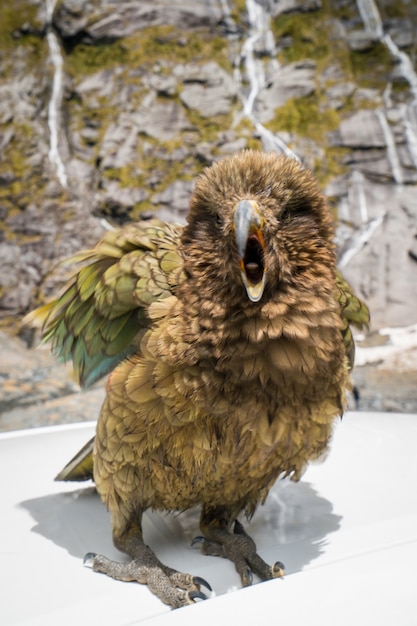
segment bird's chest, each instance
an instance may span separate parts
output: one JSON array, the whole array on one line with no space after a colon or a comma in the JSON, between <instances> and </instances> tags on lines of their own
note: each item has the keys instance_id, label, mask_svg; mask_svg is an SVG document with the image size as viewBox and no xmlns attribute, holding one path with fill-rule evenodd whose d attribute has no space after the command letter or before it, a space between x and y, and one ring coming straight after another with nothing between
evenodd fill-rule
<instances>
[{"instance_id":1,"label":"bird's chest","mask_svg":"<svg viewBox=\"0 0 417 626\"><path fill-rule=\"evenodd\" d=\"M206 504L210 506L241 501L254 490L259 493L276 477L279 463L276 455L277 449L276 441L272 441L254 421L249 411L236 412L231 409L228 417L224 416L220 418L208 415L172 432L169 442L161 443L164 450L163 458L155 459L164 477L161 489L157 488L164 505L170 507L171 494L175 494L175 508L187 508L196 504ZM168 479L170 486L169 490L164 483ZM152 472L154 478L158 472Z\"/></svg>"},{"instance_id":2,"label":"bird's chest","mask_svg":"<svg viewBox=\"0 0 417 626\"><path fill-rule=\"evenodd\" d=\"M127 384L123 382L123 393L128 392L134 414L129 422L129 439L132 443L132 458L145 501L158 508L187 508L201 502L211 506L229 502L256 502L262 499L279 474L290 474L297 478L308 461L324 452L330 437L333 419L340 413L340 391L346 381L341 379L342 360L330 356L320 359L313 342L294 342L284 338L279 341L255 342L222 345L216 355L211 352L198 359L185 350L180 354L161 357L134 364Z\"/></svg>"},{"instance_id":3,"label":"bird's chest","mask_svg":"<svg viewBox=\"0 0 417 626\"><path fill-rule=\"evenodd\" d=\"M164 450L162 469L165 477L169 474L170 488L161 495L167 507L170 492L176 494L176 507L180 498L185 508L196 503L204 503L211 506L229 502L249 501L255 504L264 497L272 484L280 474L291 474L298 478L309 459L319 455L327 445L331 430L331 423L338 410L334 405L330 408L325 404L303 403L303 399L290 399L271 382L265 387L260 378L250 377L242 385L232 378L223 380L223 386L215 389L207 383L196 386L192 405L195 412L190 422L171 428L165 442L161 444Z\"/></svg>"}]
</instances>

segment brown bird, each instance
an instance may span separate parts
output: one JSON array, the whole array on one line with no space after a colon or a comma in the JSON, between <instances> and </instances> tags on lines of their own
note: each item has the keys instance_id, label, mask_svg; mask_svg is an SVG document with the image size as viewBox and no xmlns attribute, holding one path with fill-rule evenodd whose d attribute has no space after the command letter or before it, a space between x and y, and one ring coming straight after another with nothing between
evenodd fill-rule
<instances>
[{"instance_id":1,"label":"brown bird","mask_svg":"<svg viewBox=\"0 0 417 626\"><path fill-rule=\"evenodd\" d=\"M201 504L202 552L233 560L244 585L251 584L253 573L266 580L283 575L283 564L267 565L256 552L256 546L236 518L243 512L250 518L278 477L290 476L297 481L310 460L319 458L327 449L335 421L344 411L354 351L350 323L361 327L369 322L368 310L336 270L332 217L312 175L293 159L247 150L208 167L197 179L185 228L151 220L107 233L94 249L78 255L75 260L83 264L60 297L29 316L43 323L43 336L65 360L71 357L81 385L88 385L112 370L95 437L56 478L73 481L93 476L99 493L110 512L114 544L133 559L125 565L98 555L86 555L93 569L122 580L135 580L146 585L164 602L175 608L205 596L199 586L208 585L203 579L168 568L142 540L141 517L146 509L181 511Z\"/></svg>"}]
</instances>

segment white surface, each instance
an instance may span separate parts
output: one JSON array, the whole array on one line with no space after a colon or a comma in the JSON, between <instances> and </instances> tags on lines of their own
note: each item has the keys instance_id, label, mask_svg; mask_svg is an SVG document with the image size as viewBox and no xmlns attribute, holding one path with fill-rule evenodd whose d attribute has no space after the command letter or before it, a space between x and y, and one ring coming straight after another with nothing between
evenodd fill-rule
<instances>
[{"instance_id":1,"label":"white surface","mask_svg":"<svg viewBox=\"0 0 417 626\"><path fill-rule=\"evenodd\" d=\"M41 625L97 624L104 626L187 624L223 622L232 616L235 624L283 623L293 625L417 625L417 415L349 413L337 427L330 455L323 464L310 466L301 483L279 482L247 528L257 543L259 551L268 562L283 560L288 573L285 579L259 584L243 590L232 564L222 559L202 556L197 549L190 549L190 540L198 533L198 511L188 512L180 516L147 514L144 523L145 538L163 562L207 579L215 590L216 598L171 612L143 586L118 582L82 566L82 556L89 551L102 552L108 556L121 557L112 545L108 514L96 495L85 485L55 483L52 478L93 433L95 425L89 424L0 434L0 464L2 480L0 527L0 624Z\"/></svg>"}]
</instances>

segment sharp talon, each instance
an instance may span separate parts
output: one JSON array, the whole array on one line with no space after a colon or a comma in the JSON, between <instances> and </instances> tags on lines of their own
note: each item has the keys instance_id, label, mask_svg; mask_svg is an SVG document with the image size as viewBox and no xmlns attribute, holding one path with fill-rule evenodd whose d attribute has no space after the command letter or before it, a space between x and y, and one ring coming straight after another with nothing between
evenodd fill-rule
<instances>
[{"instance_id":1,"label":"sharp talon","mask_svg":"<svg viewBox=\"0 0 417 626\"><path fill-rule=\"evenodd\" d=\"M208 582L204 579L200 577L195 576L194 578L193 576L193 583L198 586L203 586L207 588L211 593L212 589L212 588Z\"/></svg>"},{"instance_id":2,"label":"sharp talon","mask_svg":"<svg viewBox=\"0 0 417 626\"><path fill-rule=\"evenodd\" d=\"M283 563L279 561L278 561L273 564L272 568L272 573L275 578L280 578L284 576L285 574L285 567Z\"/></svg>"},{"instance_id":3,"label":"sharp talon","mask_svg":"<svg viewBox=\"0 0 417 626\"><path fill-rule=\"evenodd\" d=\"M201 536L198 536L194 538L191 543L191 547L193 547L197 544L199 543L202 544L206 541L205 537Z\"/></svg>"},{"instance_id":4,"label":"sharp talon","mask_svg":"<svg viewBox=\"0 0 417 626\"><path fill-rule=\"evenodd\" d=\"M192 591L188 593L189 598L193 601L197 600L195 599L207 600L208 598L205 594L199 591Z\"/></svg>"},{"instance_id":5,"label":"sharp talon","mask_svg":"<svg viewBox=\"0 0 417 626\"><path fill-rule=\"evenodd\" d=\"M234 534L245 535L246 535L246 533L242 524L236 519L234 525Z\"/></svg>"},{"instance_id":6,"label":"sharp talon","mask_svg":"<svg viewBox=\"0 0 417 626\"><path fill-rule=\"evenodd\" d=\"M245 586L251 586L253 581L253 574L250 568L247 568L241 577L242 581L242 584Z\"/></svg>"},{"instance_id":7,"label":"sharp talon","mask_svg":"<svg viewBox=\"0 0 417 626\"><path fill-rule=\"evenodd\" d=\"M83 565L87 567L92 568L95 557L97 556L96 553L90 552L86 554L85 555L83 561Z\"/></svg>"}]
</instances>

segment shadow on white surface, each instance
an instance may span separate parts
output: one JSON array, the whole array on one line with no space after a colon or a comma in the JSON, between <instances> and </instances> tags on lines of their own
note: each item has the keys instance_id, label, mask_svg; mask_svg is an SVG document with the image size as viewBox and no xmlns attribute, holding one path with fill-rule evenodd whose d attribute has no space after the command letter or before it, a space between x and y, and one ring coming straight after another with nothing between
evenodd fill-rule
<instances>
[{"instance_id":1,"label":"shadow on white surface","mask_svg":"<svg viewBox=\"0 0 417 626\"><path fill-rule=\"evenodd\" d=\"M275 486L263 507L259 508L251 522L244 525L254 539L263 558L269 562L281 560L285 563L288 575L301 570L320 555L327 536L339 528L341 518L333 513L331 503L318 495L310 485L302 482L297 484L284 480ZM29 499L18 504L28 512L35 523L31 530L64 549L71 555L82 560L86 552L90 551L104 554L109 557L124 561L128 558L116 550L112 543L109 516L93 486ZM234 587L240 587L240 580L231 564L217 557L202 556L197 548L190 548L192 539L199 534L199 511L195 509L179 514L163 514L147 511L143 517L144 540L152 547L162 561L169 565L207 578L217 594L225 593Z\"/></svg>"}]
</instances>

